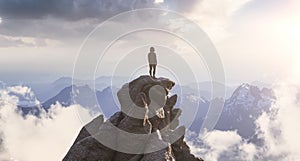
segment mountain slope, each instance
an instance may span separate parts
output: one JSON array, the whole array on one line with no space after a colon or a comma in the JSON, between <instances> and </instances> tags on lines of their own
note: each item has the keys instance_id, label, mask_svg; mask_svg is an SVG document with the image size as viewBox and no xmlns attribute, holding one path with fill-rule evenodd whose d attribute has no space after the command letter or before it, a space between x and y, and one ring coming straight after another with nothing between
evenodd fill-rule
<instances>
[{"instance_id":1,"label":"mountain slope","mask_svg":"<svg viewBox=\"0 0 300 161\"><path fill-rule=\"evenodd\" d=\"M63 106L67 107L73 104L78 104L85 108L92 110L91 111L103 113L105 117L109 117L116 112L119 111L116 98L113 97L117 95L116 94L117 88L112 87L108 87L101 91L95 91L91 89L88 85L82 86L78 86L74 85L65 88L56 95L42 104L42 105L45 109L49 109L53 104L59 103Z\"/></svg>"},{"instance_id":2,"label":"mountain slope","mask_svg":"<svg viewBox=\"0 0 300 161\"><path fill-rule=\"evenodd\" d=\"M87 85L83 86L78 86L74 85L65 88L61 91L55 96L43 103L42 105L45 109L49 109L51 105L53 105L57 103L57 102L61 104L63 106L69 106L73 104L78 104L84 107L92 109L96 109L98 107L96 99L92 99L96 97L95 94L95 92L88 86Z\"/></svg>"},{"instance_id":3,"label":"mountain slope","mask_svg":"<svg viewBox=\"0 0 300 161\"><path fill-rule=\"evenodd\" d=\"M243 84L237 88L234 92L232 96L226 101L224 108L217 125L215 129L226 130L237 130L238 134L239 134L245 138L252 138L255 134L255 127L256 129L255 120L265 111L269 111L272 104L276 99L272 90L265 88L260 90L258 87L247 84Z\"/></svg>"}]
</instances>

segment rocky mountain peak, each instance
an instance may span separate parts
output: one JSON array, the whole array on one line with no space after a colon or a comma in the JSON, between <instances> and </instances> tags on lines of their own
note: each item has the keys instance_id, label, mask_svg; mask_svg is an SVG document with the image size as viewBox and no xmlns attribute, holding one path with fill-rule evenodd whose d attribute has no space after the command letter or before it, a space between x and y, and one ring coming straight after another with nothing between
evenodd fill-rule
<instances>
[{"instance_id":1,"label":"rocky mountain peak","mask_svg":"<svg viewBox=\"0 0 300 161\"><path fill-rule=\"evenodd\" d=\"M257 108L262 108L266 106L270 106L270 105L275 98L274 93L271 89L266 88L260 89L256 86L251 85L246 83L240 85L233 93L231 97L226 101L226 106L230 108L231 107L235 107L252 108L256 107Z\"/></svg>"},{"instance_id":2,"label":"rocky mountain peak","mask_svg":"<svg viewBox=\"0 0 300 161\"><path fill-rule=\"evenodd\" d=\"M102 114L83 127L74 143L63 160L66 161L80 160L99 161L154 161L199 161L203 160L191 154L189 146L184 142L185 126L178 127L179 123L179 117L181 113L181 109L174 109L177 99L177 95L168 96L169 92L176 83L166 78L153 78L149 76L140 76L140 77L128 83L124 84L117 94L122 109L105 121Z\"/></svg>"}]
</instances>

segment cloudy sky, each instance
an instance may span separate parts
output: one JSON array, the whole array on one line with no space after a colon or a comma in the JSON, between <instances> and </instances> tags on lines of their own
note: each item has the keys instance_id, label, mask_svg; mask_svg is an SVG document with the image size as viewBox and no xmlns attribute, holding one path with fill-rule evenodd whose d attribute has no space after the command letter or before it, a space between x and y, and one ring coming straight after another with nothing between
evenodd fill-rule
<instances>
[{"instance_id":1,"label":"cloudy sky","mask_svg":"<svg viewBox=\"0 0 300 161\"><path fill-rule=\"evenodd\" d=\"M286 78L292 73L299 73L299 55L300 49L298 45L300 34L300 3L296 0L205 0L201 1L193 0L184 1L176 0L136 0L132 1L120 0L113 1L109 0L63 0L59 1L51 0L26 0L22 1L12 0L0 0L0 79L7 82L20 82L52 80L62 76L71 76L74 64L81 45L90 32L99 24L111 17L125 11L144 8L157 8L173 10L196 22L208 35L214 44L223 62L227 83L253 82L257 80L269 83ZM141 33L126 38L126 41L142 42L148 39L159 40L161 36L157 33ZM189 68L198 69L199 81L208 80L207 72L201 63L194 63L200 66L193 65ZM185 51L183 45L179 47L180 42L170 37L166 36L163 38L171 40L169 42L177 45L174 49L180 57L185 57ZM109 54L102 64L105 66L114 66L118 63L117 59L118 55ZM111 50L120 53L126 50L140 53L142 48L146 50L148 46L141 47L135 46L125 46L127 47ZM133 25L132 23L143 23L142 19L127 24L117 23L115 29L111 29L111 32L122 26ZM112 70L103 68L95 75L112 75ZM124 68L118 73L126 75L134 73L128 68ZM188 64L192 64L195 57L188 55L186 57ZM161 51L172 53L166 49L158 47L158 55ZM162 65L167 66L166 59L161 56ZM104 34L103 38L99 38L99 43L107 41ZM180 21L174 21L172 26L180 25ZM147 73L146 69L142 68L141 73ZM148 63L144 60L135 60L139 62Z\"/></svg>"},{"instance_id":2,"label":"cloudy sky","mask_svg":"<svg viewBox=\"0 0 300 161\"><path fill-rule=\"evenodd\" d=\"M81 45L90 32L99 24L111 17L124 11L145 8L157 8L173 10L194 21L206 32L216 48L223 62L226 79L228 83L234 83L251 82L257 80L272 83L290 78L299 82L300 62L300 47L298 43L300 39L300 2L296 0L174 0L132 0L129 4L128 0L59 0L0 0L0 81L13 82L51 81L59 77L72 75L74 65ZM222 156L235 157L239 160L251 160L258 156L257 160L275 160L267 158L275 156L282 156L284 161L299 160L300 156L298 138L299 134L299 102L295 102L295 86L287 88L275 88L276 95L279 99L272 109L279 112L272 117L264 113L256 122L258 131L267 144L259 147L244 140L234 131L212 131L210 136L204 139L205 146L197 146L196 141L187 139L193 152L199 156L212 161L217 160ZM41 118L30 116L25 118L15 112L15 98L8 96L0 101L0 125L4 139L5 153L0 154L1 159L6 158L35 161L42 156L50 160L58 160L62 158L73 141L74 136L82 126L82 122L75 118L77 110L77 105L67 108L63 108L59 105L53 106L50 113L43 113ZM181 41L161 32L144 31L129 35L115 44L114 48L108 51L103 63L96 72L97 76L110 75L114 72L119 75L134 75L147 72L143 65L148 65L144 57L149 46L142 44L150 38L156 46L160 64L159 74L167 74L171 71L177 77L182 77L193 72L201 81L210 79L202 61L191 53L191 48ZM141 23L147 23L142 19L128 22L116 21L110 23L117 24L111 28L111 32ZM101 36L95 44L105 44L111 33ZM182 21L178 20L170 23L174 29L182 25ZM274 129L281 129L281 139L273 135ZM70 129L61 136L61 129ZM0 89L0 94L6 96L7 92ZM228 152L228 149L238 149L238 151ZM118 54L123 52L127 55L122 57ZM89 60L82 64L89 66ZM86 58L82 59L90 60L88 53ZM57 148L57 143L64 145ZM137 69L136 74L132 69ZM166 46L158 46L162 43ZM127 46L128 41L131 46ZM41 146L50 148L40 148ZM52 149L50 154L48 149Z\"/></svg>"}]
</instances>

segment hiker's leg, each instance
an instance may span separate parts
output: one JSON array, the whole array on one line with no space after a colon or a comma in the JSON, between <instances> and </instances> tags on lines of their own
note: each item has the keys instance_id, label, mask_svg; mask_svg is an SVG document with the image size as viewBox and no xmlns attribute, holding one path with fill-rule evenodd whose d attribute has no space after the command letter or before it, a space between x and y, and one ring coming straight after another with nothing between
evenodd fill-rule
<instances>
[{"instance_id":1,"label":"hiker's leg","mask_svg":"<svg viewBox=\"0 0 300 161\"><path fill-rule=\"evenodd\" d=\"M151 77L152 75L152 65L150 63L149 68L149 73Z\"/></svg>"},{"instance_id":2,"label":"hiker's leg","mask_svg":"<svg viewBox=\"0 0 300 161\"><path fill-rule=\"evenodd\" d=\"M153 77L155 77L156 69L156 65L153 65Z\"/></svg>"}]
</instances>

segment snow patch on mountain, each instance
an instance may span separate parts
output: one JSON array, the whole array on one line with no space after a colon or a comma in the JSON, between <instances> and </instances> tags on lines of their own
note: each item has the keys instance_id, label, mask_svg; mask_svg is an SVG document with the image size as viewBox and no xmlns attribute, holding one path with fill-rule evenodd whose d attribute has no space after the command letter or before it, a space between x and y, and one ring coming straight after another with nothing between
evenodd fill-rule
<instances>
[{"instance_id":1,"label":"snow patch on mountain","mask_svg":"<svg viewBox=\"0 0 300 161\"><path fill-rule=\"evenodd\" d=\"M253 86L245 83L238 87L234 92L230 98L226 101L225 110L230 111L234 111L236 107L237 108L243 108L247 110L254 109L264 109L271 106L272 102L273 104L275 100L276 99L272 90L271 89L263 88L261 91L257 86Z\"/></svg>"}]
</instances>

